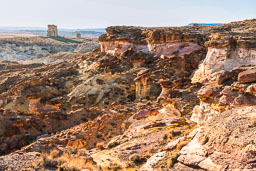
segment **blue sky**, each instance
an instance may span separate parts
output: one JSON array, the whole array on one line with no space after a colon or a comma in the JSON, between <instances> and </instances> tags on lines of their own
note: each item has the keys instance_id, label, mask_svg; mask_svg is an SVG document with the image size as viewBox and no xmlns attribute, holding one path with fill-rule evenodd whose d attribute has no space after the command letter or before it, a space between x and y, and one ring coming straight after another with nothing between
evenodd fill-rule
<instances>
[{"instance_id":1,"label":"blue sky","mask_svg":"<svg viewBox=\"0 0 256 171\"><path fill-rule=\"evenodd\" d=\"M241 20L246 19L256 18L256 0L39 0L0 0L0 26L17 26L40 27L46 27L47 24L55 24L62 28L100 28L112 25L125 25L148 26L175 26L186 25L193 22L214 23L221 23Z\"/></svg>"}]
</instances>

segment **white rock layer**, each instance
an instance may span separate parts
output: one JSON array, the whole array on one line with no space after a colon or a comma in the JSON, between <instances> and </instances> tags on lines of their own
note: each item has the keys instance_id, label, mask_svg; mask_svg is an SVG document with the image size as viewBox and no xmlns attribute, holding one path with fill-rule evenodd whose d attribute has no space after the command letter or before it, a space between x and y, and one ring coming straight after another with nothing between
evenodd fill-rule
<instances>
[{"instance_id":1,"label":"white rock layer","mask_svg":"<svg viewBox=\"0 0 256 171\"><path fill-rule=\"evenodd\" d=\"M191 120L195 122L200 126L201 125L206 121L218 114L219 114L219 112L213 109L210 104L202 102L201 101L200 105L195 106L193 110L192 115L190 119Z\"/></svg>"},{"instance_id":2,"label":"white rock layer","mask_svg":"<svg viewBox=\"0 0 256 171\"><path fill-rule=\"evenodd\" d=\"M188 42L171 42L159 44L150 44L152 43L144 44L136 44L125 41L112 41L110 42L100 42L101 47L101 51L112 55L116 55L118 56L130 48L138 52L141 51L145 53L147 53L155 55L162 55L169 56L174 54L174 53L178 55L179 56L183 56L187 54L191 54L194 50L195 51L200 49L203 48L196 43Z\"/></svg>"},{"instance_id":3,"label":"white rock layer","mask_svg":"<svg viewBox=\"0 0 256 171\"><path fill-rule=\"evenodd\" d=\"M199 66L198 70L196 70L192 77L192 82L203 82L208 79L209 81L211 78L212 74L222 70L227 71L239 66L246 65L256 65L256 49L254 49L238 47L234 50L232 50L232 51L227 48L215 48L209 47L208 50L206 57L201 63Z\"/></svg>"}]
</instances>

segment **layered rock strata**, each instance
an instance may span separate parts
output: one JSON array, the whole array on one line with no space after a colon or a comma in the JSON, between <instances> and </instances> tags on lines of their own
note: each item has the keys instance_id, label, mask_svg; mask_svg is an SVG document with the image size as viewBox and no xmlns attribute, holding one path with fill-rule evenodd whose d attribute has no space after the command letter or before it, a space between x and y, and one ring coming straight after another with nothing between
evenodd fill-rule
<instances>
[{"instance_id":1,"label":"layered rock strata","mask_svg":"<svg viewBox=\"0 0 256 171\"><path fill-rule=\"evenodd\" d=\"M201 39L200 35L192 35L194 34L187 35L183 33L179 30L174 28L153 28L127 27L110 27L106 29L107 34L100 36L99 40L101 45L101 51L114 55L120 55L127 50L131 48L138 52L140 51L151 54L156 55L172 56L173 55L182 56L190 54L194 51L201 49L200 42L201 44Z\"/></svg>"},{"instance_id":2,"label":"layered rock strata","mask_svg":"<svg viewBox=\"0 0 256 171\"><path fill-rule=\"evenodd\" d=\"M255 114L256 96L254 56L254 38L256 31L256 19L213 26L199 26L171 28L111 27L107 28L107 34L100 37L101 48L80 56L76 56L67 62L47 65L42 64L22 65L16 63L2 64L1 91L0 102L2 109L3 120L8 120L2 127L0 134L3 146L2 150L12 140L21 140L19 146L8 146L10 152L17 147L25 146L19 150L8 155L0 157L0 169L20 170L22 164L27 169L78 170L88 169L93 170L210 170L255 170L255 127ZM27 142L21 141L27 136L26 132L33 135L50 130L51 134L40 136L27 146ZM22 155L17 166L5 164ZM38 121L28 125L28 118L26 114ZM25 126L38 125L37 129L30 129ZM74 120L82 124L72 127ZM43 127L45 121L53 127ZM41 158L35 157L31 159L37 153ZM63 125L71 128L64 130ZM60 125L55 124L57 119ZM243 53L239 56L241 48Z\"/></svg>"},{"instance_id":3,"label":"layered rock strata","mask_svg":"<svg viewBox=\"0 0 256 171\"><path fill-rule=\"evenodd\" d=\"M248 65L256 65L256 36L252 34L248 34L247 37L238 36L234 36L217 33L210 36L209 39L211 39L204 44L208 49L208 51L205 60L199 65L199 69L195 71L192 80L194 82L200 82L209 80L214 78L213 74L222 70L227 71L239 66Z\"/></svg>"}]
</instances>

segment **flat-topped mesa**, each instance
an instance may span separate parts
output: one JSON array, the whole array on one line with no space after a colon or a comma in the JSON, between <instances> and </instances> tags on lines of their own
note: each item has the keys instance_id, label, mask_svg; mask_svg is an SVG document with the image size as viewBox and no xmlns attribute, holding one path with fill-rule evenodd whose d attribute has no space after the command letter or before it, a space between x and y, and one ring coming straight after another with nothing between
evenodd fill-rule
<instances>
[{"instance_id":1,"label":"flat-topped mesa","mask_svg":"<svg viewBox=\"0 0 256 171\"><path fill-rule=\"evenodd\" d=\"M58 37L58 30L56 25L48 25L47 36L50 37Z\"/></svg>"},{"instance_id":2,"label":"flat-topped mesa","mask_svg":"<svg viewBox=\"0 0 256 171\"><path fill-rule=\"evenodd\" d=\"M140 51L150 54L155 55L161 55L170 56L178 53L178 56L183 56L192 53L193 51L201 49L203 44L203 36L195 31L183 32L178 28L145 28L141 27L119 26L111 27L106 28L107 33L98 37L101 45L101 51L113 55L119 56L128 49L131 48L135 51L139 52Z\"/></svg>"},{"instance_id":3,"label":"flat-topped mesa","mask_svg":"<svg viewBox=\"0 0 256 171\"><path fill-rule=\"evenodd\" d=\"M216 33L209 36L209 40L205 44L206 47L208 47L208 51L206 57L203 62L199 65L199 69L195 73L192 78L192 82L206 82L210 77L213 81L217 78L212 75L222 70L227 71L231 70L236 67L246 65L256 65L256 34L250 33L252 34L230 34Z\"/></svg>"}]
</instances>

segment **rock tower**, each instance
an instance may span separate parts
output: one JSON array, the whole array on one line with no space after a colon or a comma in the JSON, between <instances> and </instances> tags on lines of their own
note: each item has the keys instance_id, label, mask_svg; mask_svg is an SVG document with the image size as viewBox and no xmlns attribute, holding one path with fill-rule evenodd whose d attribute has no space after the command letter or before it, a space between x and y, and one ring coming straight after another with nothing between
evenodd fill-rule
<instances>
[{"instance_id":1,"label":"rock tower","mask_svg":"<svg viewBox=\"0 0 256 171\"><path fill-rule=\"evenodd\" d=\"M48 25L48 29L47 34L48 37L58 37L58 30L56 25Z\"/></svg>"},{"instance_id":2,"label":"rock tower","mask_svg":"<svg viewBox=\"0 0 256 171\"><path fill-rule=\"evenodd\" d=\"M79 32L76 33L76 38L79 39L81 39L81 33Z\"/></svg>"},{"instance_id":3,"label":"rock tower","mask_svg":"<svg viewBox=\"0 0 256 171\"><path fill-rule=\"evenodd\" d=\"M139 101L140 101L147 98L148 95L149 97L151 85L150 74L150 73L149 69L145 69L141 71L136 75L138 76L134 79L136 86L136 100Z\"/></svg>"}]
</instances>

